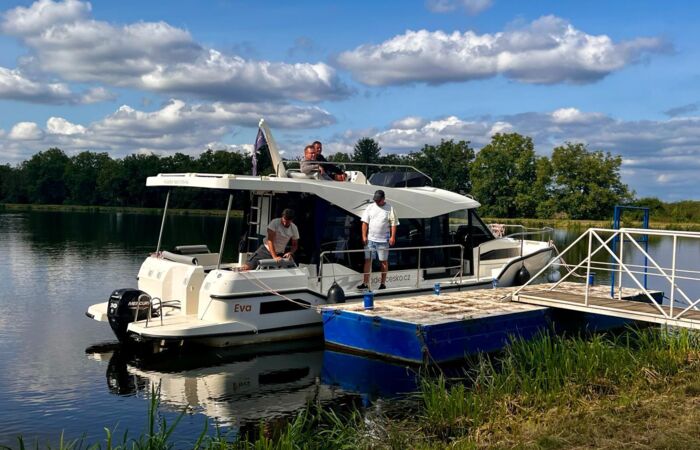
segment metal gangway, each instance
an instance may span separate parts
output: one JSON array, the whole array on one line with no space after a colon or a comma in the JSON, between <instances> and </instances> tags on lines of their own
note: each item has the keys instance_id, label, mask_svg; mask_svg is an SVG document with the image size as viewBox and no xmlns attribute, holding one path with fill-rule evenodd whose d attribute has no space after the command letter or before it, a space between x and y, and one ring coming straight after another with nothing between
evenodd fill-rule
<instances>
[{"instance_id":1,"label":"metal gangway","mask_svg":"<svg viewBox=\"0 0 700 450\"><path fill-rule=\"evenodd\" d=\"M684 248L694 250L700 247L700 233L695 232L626 228L615 229L591 228L579 237L525 284L512 293L512 301L571 310L700 330L700 298L694 298L693 292L700 295L700 271L679 267L679 250ZM670 266L663 267L657 260L666 259L666 254L656 258L638 242L650 237L672 241L670 252ZM599 275L608 272L612 281L610 291L593 285L594 274ZM558 269L563 275L557 282L546 284L536 284L537 278ZM573 256L586 239L588 248L585 258L575 265L565 261ZM583 288L572 291L570 281L578 277L583 280ZM700 251L692 257L692 262L697 267L700 260ZM654 290L647 288L646 276L653 280ZM643 264L634 264L634 257L643 258Z\"/></svg>"}]
</instances>

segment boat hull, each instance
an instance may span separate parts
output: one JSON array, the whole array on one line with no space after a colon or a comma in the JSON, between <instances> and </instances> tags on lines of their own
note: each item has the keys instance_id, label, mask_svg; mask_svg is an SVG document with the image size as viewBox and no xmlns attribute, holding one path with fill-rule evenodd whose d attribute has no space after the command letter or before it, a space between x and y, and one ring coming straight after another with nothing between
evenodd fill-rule
<instances>
[{"instance_id":1,"label":"boat hull","mask_svg":"<svg viewBox=\"0 0 700 450\"><path fill-rule=\"evenodd\" d=\"M309 288L300 288L300 283L296 283L295 288L287 290L278 289L273 293L268 292L255 294L212 294L213 286L209 286L205 296L201 296L197 313L184 315L181 310L166 311L163 316L129 323L127 330L128 343L150 344L163 347L190 344L212 347L227 347L319 337L323 334L322 317L319 311L320 307L328 304L326 297ZM487 277L464 279L461 285L455 279L426 281L420 288L391 287L374 293L374 299L378 302L422 294L432 291L434 282L441 282L442 291L483 289L491 286L492 280ZM551 259L552 248L544 248L522 258L515 258L502 267L499 277L499 286L513 286L518 272L523 265L534 275ZM101 304L91 306L88 315L97 320L104 317L104 308ZM355 291L346 296L346 302L362 302L363 292ZM216 316L210 314L215 307L224 312ZM226 279L215 273L214 277L224 283ZM308 279L308 274L300 274L299 278ZM203 289L207 289L206 279Z\"/></svg>"}]
</instances>

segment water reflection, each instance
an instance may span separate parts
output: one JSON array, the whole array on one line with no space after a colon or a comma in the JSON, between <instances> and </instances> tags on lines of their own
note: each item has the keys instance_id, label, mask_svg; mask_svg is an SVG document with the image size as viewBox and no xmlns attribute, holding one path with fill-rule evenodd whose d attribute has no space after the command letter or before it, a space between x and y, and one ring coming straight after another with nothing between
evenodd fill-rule
<instances>
[{"instance_id":1,"label":"water reflection","mask_svg":"<svg viewBox=\"0 0 700 450\"><path fill-rule=\"evenodd\" d=\"M162 408L176 413L185 409L192 413L202 413L219 425L238 431L255 431L261 422L272 423L279 419L288 418L310 405L328 405L343 409L369 407L384 399L399 398L417 392L420 368L323 349L323 341L315 340L270 345L246 349L224 349L177 352L170 351L156 354L137 354L129 352L117 343L90 347L85 351L91 359L108 362L106 370L106 388L109 393L121 397L138 396L146 403L152 390L160 388Z\"/></svg>"},{"instance_id":2,"label":"water reflection","mask_svg":"<svg viewBox=\"0 0 700 450\"><path fill-rule=\"evenodd\" d=\"M246 425L255 426L262 420L268 421L294 414L309 405L318 405L347 400L349 393L337 385L321 382L321 375L324 362L323 341L314 340L271 345L246 349L202 349L197 351L175 352L170 351L157 354L133 354L118 346L113 349L89 348L85 351L94 359L109 360L106 371L107 387L110 393L120 396L131 396L141 393L144 398L154 389L160 388L162 406L172 411L180 411L187 407L191 412L204 414L221 425L238 429Z\"/></svg>"}]
</instances>

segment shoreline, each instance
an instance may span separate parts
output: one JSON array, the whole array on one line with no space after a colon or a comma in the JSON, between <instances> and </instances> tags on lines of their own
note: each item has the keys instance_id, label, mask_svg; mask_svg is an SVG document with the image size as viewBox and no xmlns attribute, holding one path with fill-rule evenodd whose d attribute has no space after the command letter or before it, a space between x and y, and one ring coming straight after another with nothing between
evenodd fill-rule
<instances>
[{"instance_id":1,"label":"shoreline","mask_svg":"<svg viewBox=\"0 0 700 450\"><path fill-rule=\"evenodd\" d=\"M135 207L84 205L57 205L35 204L20 204L0 203L0 212L67 212L90 213L119 213L153 215L162 215L163 208ZM613 220L591 220L519 218L505 218L483 217L484 221L488 223L519 224L528 227L541 227L545 226L564 229L579 228L587 229L592 227L605 228L610 228ZM656 220L652 217L650 221L651 228L656 229L688 231L700 231L700 223L695 222L663 221ZM175 215L210 216L220 217L225 215L225 210L205 209L178 209L170 208L167 213ZM240 210L231 210L231 217L243 217L244 212ZM631 221L624 225L634 227L641 227L641 221Z\"/></svg>"},{"instance_id":2,"label":"shoreline","mask_svg":"<svg viewBox=\"0 0 700 450\"><path fill-rule=\"evenodd\" d=\"M89 213L120 213L150 215L162 215L164 208L132 207L108 206L70 205L21 204L0 204L0 212L66 212ZM225 209L221 210L209 209L183 209L169 208L167 213L175 215L210 216L218 217L225 216ZM243 217L243 211L231 209L231 217Z\"/></svg>"}]
</instances>

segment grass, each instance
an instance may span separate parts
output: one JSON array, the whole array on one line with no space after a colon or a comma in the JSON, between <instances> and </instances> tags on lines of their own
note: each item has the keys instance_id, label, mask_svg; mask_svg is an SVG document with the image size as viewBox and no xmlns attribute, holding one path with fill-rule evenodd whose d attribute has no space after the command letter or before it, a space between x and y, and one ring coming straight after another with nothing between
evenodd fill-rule
<instances>
[{"instance_id":1,"label":"grass","mask_svg":"<svg viewBox=\"0 0 700 450\"><path fill-rule=\"evenodd\" d=\"M412 448L426 449L449 448L468 449L487 448L550 449L589 448L700 448L700 336L692 331L646 328L613 335L596 335L589 337L569 337L544 334L531 341L517 339L500 354L476 356L461 377L448 379L443 375L421 379L419 391L412 395L402 413L385 413L374 410L342 412L310 405L280 427L262 421L257 432L231 438L216 431L212 433L205 427L198 436L192 436L191 449L249 449ZM172 434L182 415L169 424L158 415L158 391L152 391L146 430L136 438L129 438L126 433L117 440L108 428L104 442L87 445L84 438L68 442L61 437L57 447L62 450L93 449L173 449ZM17 449L28 448L20 437Z\"/></svg>"}]
</instances>

